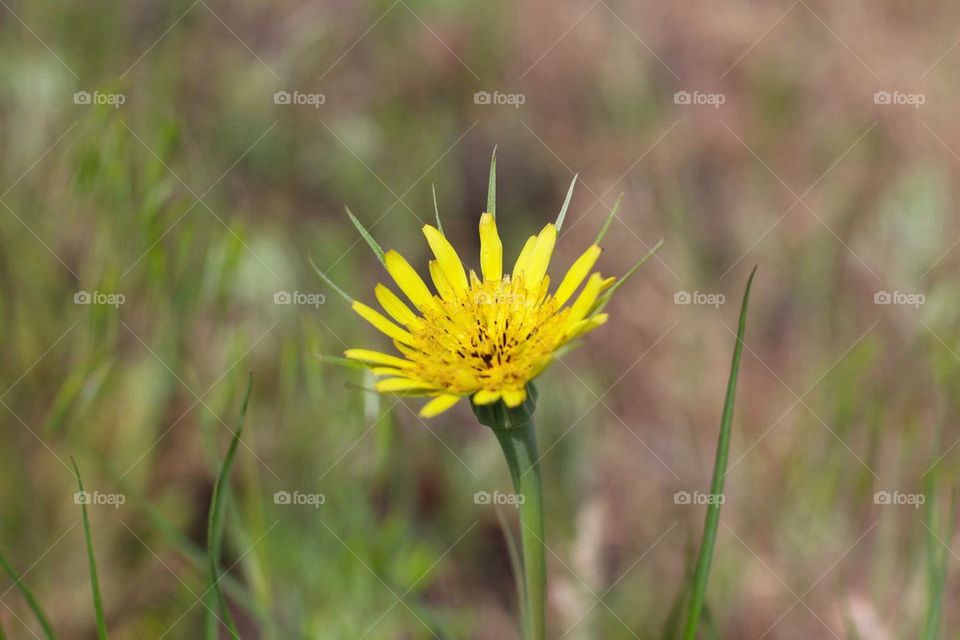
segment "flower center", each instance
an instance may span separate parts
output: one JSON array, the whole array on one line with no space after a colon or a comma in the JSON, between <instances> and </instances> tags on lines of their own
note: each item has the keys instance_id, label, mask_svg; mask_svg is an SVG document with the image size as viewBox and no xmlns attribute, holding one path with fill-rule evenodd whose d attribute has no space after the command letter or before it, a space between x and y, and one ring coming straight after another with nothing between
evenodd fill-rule
<instances>
[{"instance_id":1,"label":"flower center","mask_svg":"<svg viewBox=\"0 0 960 640\"><path fill-rule=\"evenodd\" d=\"M520 390L546 366L552 353L562 341L564 324L569 308L557 312L556 301L547 295L548 279L544 278L538 290L527 290L521 277L512 280L508 274L501 281L483 282L473 277L471 285L463 295L438 298L440 310L427 310L421 323L411 329L416 344L413 348L400 345L407 358L413 362L418 377L455 393L468 393L479 388L493 391Z\"/></svg>"}]
</instances>

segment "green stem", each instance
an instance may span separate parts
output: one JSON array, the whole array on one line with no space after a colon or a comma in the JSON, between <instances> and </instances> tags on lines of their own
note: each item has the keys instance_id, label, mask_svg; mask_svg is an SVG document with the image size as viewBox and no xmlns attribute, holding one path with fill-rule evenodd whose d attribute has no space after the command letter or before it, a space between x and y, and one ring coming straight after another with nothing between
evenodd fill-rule
<instances>
[{"instance_id":1,"label":"green stem","mask_svg":"<svg viewBox=\"0 0 960 640\"><path fill-rule=\"evenodd\" d=\"M519 506L527 620L524 626L526 640L545 640L546 636L546 583L542 487L534 425L532 421L508 428L493 428L494 432L503 450L518 496L522 496L522 502Z\"/></svg>"}]
</instances>

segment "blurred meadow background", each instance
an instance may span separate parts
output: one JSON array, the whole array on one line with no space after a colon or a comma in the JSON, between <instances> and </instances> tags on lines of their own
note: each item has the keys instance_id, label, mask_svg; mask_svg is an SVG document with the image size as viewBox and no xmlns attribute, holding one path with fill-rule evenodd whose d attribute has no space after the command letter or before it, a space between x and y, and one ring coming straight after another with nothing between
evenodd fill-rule
<instances>
[{"instance_id":1,"label":"blurred meadow background","mask_svg":"<svg viewBox=\"0 0 960 640\"><path fill-rule=\"evenodd\" d=\"M551 637L575 640L664 637L699 541L742 287L753 264L759 265L748 322L726 492L707 601L706 638L953 638L960 628L951 495L958 477L960 326L959 4L947 2L689 2L318 2L234 0L107 1L0 0L0 426L0 551L45 608L62 639L95 637L95 624L71 454L97 500L89 510L108 626L113 638L199 638L208 624L207 509L251 371L254 391L229 486L223 556L228 601L244 638L515 638L516 598L499 512L474 494L512 489L495 440L464 405L426 424L415 416L421 402L374 396L362 374L321 363L317 356L361 345L388 346L312 273L310 258L353 296L367 302L384 274L343 213L346 204L382 243L425 267L428 252L419 227L433 218L432 184L447 235L475 267L490 153L498 146L498 219L508 257L557 213L574 172L580 175L551 273L559 273L591 242L621 191L625 195L598 267L620 275L662 237L666 244L612 301L610 322L541 378L538 426L545 477ZM43 637L24 598L7 575L0 584L0 626L9 638Z\"/></svg>"}]
</instances>

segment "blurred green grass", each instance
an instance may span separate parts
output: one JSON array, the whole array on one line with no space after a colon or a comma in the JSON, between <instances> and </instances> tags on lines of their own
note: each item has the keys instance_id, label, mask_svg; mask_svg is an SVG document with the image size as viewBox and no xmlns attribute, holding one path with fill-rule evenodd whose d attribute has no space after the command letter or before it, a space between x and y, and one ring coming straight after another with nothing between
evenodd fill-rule
<instances>
[{"instance_id":1,"label":"blurred green grass","mask_svg":"<svg viewBox=\"0 0 960 640\"><path fill-rule=\"evenodd\" d=\"M432 218L434 183L445 229L476 263L476 220L484 203L488 154L498 144L498 206L507 256L559 209L572 173L581 172L556 260L563 267L595 233L620 190L627 194L600 265L605 273L621 273L663 234L668 243L611 305L611 325L550 372L540 388L554 631L569 638L656 636L689 565L703 510L672 504L673 492L707 487L735 309L673 305L675 291L722 292L732 301L750 264L761 263L716 559L707 598L722 637L799 638L856 628L860 637L913 637L928 616L931 555L952 544L948 490L956 485L958 322L957 178L954 54L917 79L950 45L958 9L944 2L916 8L905 26L894 3L797 6L761 41L786 7L742 5L734 9L640 5L407 3L86 3L70 6L39 0L0 7L0 331L2 419L0 549L35 592L64 638L91 637L95 627L69 455L76 455L90 489L129 497L121 508L90 507L107 620L113 638L197 637L203 629L207 506L249 370L256 379L246 431L236 459L223 559L230 599L243 637L380 638L511 637L515 615L509 564L494 512L472 503L475 490L510 487L494 443L463 408L423 426L404 403L362 393L363 378L316 360L373 336L310 271L308 256L358 299L384 277L342 212L347 204L382 243L424 263L425 247L417 227ZM40 632L14 588L1 597L0 624L11 638ZM892 83L930 94L923 109L878 109L870 95ZM677 108L674 91L717 86L728 98L720 110ZM930 510L874 505L879 490L928 493ZM524 91L524 107L486 108L471 101L476 90ZM120 108L73 104L74 91L120 92L127 100ZM873 305L878 290L925 293L921 308ZM277 90L325 93L322 107L273 104ZM325 494L318 509L274 504L275 491ZM319 308L272 303L278 290L326 294ZM956 582L947 575L942 630L960 625ZM123 294L120 307L73 304L77 291Z\"/></svg>"}]
</instances>

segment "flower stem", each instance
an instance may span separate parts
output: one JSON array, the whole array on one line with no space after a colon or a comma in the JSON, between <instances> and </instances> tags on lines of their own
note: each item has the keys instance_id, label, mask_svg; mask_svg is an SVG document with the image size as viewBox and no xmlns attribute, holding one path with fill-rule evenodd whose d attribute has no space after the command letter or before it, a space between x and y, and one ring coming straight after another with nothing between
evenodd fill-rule
<instances>
[{"instance_id":1,"label":"flower stem","mask_svg":"<svg viewBox=\"0 0 960 640\"><path fill-rule=\"evenodd\" d=\"M546 584L542 487L534 425L531 420L520 425L504 428L492 428L505 455L517 494L522 497L519 509L527 618L523 627L525 631L525 640L545 640Z\"/></svg>"}]
</instances>

